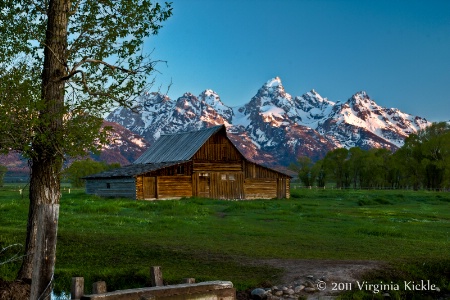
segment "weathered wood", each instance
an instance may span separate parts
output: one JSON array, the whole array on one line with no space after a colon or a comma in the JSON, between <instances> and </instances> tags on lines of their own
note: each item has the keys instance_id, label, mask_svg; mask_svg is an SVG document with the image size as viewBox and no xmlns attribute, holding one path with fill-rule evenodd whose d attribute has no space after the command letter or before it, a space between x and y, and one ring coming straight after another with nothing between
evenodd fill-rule
<instances>
[{"instance_id":1,"label":"weathered wood","mask_svg":"<svg viewBox=\"0 0 450 300\"><path fill-rule=\"evenodd\" d=\"M195 278L184 278L183 281L183 283L190 284L194 284L195 282Z\"/></svg>"},{"instance_id":2,"label":"weathered wood","mask_svg":"<svg viewBox=\"0 0 450 300\"><path fill-rule=\"evenodd\" d=\"M144 175L148 176L177 176L175 175L182 176L186 176L191 174L192 172L192 162L188 162L186 163L182 163L172 166L153 171L147 174Z\"/></svg>"},{"instance_id":3,"label":"weathered wood","mask_svg":"<svg viewBox=\"0 0 450 300\"><path fill-rule=\"evenodd\" d=\"M211 181L210 194L211 198L220 199L244 199L244 180L242 172L234 172L230 173L220 172L211 173Z\"/></svg>"},{"instance_id":4,"label":"weathered wood","mask_svg":"<svg viewBox=\"0 0 450 300\"><path fill-rule=\"evenodd\" d=\"M192 176L157 176L157 198L162 198L162 199L166 198L175 197L192 197L193 193L192 192Z\"/></svg>"},{"instance_id":5,"label":"weathered wood","mask_svg":"<svg viewBox=\"0 0 450 300\"><path fill-rule=\"evenodd\" d=\"M143 199L149 199L156 198L156 178L154 177L150 177L147 176L143 177Z\"/></svg>"},{"instance_id":6,"label":"weathered wood","mask_svg":"<svg viewBox=\"0 0 450 300\"><path fill-rule=\"evenodd\" d=\"M215 134L199 149L193 157L194 161L208 160L209 161L242 161L242 156L239 152L231 142L226 136L225 134Z\"/></svg>"},{"instance_id":7,"label":"weathered wood","mask_svg":"<svg viewBox=\"0 0 450 300\"><path fill-rule=\"evenodd\" d=\"M163 286L163 278L161 268L160 266L152 266L150 270L150 274L151 286L155 287L158 286Z\"/></svg>"},{"instance_id":8,"label":"weathered wood","mask_svg":"<svg viewBox=\"0 0 450 300\"><path fill-rule=\"evenodd\" d=\"M37 230L36 251L34 256L34 260L32 276L32 282L30 296L31 299L37 299L44 295L44 296L51 293L53 283L52 281L54 272L57 234L57 230L59 215L59 204L50 203L50 204L45 203L37 206L38 221L37 226Z\"/></svg>"},{"instance_id":9,"label":"weathered wood","mask_svg":"<svg viewBox=\"0 0 450 300\"><path fill-rule=\"evenodd\" d=\"M246 199L271 199L277 197L277 179L265 178L267 179L245 179L244 186L245 191Z\"/></svg>"},{"instance_id":10,"label":"weathered wood","mask_svg":"<svg viewBox=\"0 0 450 300\"><path fill-rule=\"evenodd\" d=\"M140 176L136 176L135 181L136 179L135 183L136 199L144 199L143 186L143 181L144 175L138 175Z\"/></svg>"},{"instance_id":11,"label":"weathered wood","mask_svg":"<svg viewBox=\"0 0 450 300\"><path fill-rule=\"evenodd\" d=\"M102 179L90 180L86 180L86 193L91 194L95 194L104 197L123 197L135 199L136 197L136 186L137 184L135 178L100 178Z\"/></svg>"},{"instance_id":12,"label":"weathered wood","mask_svg":"<svg viewBox=\"0 0 450 300\"><path fill-rule=\"evenodd\" d=\"M110 292L100 295L86 295L81 298L81 300L147 300L153 299L182 300L209 300L213 299L232 300L236 300L236 292L231 282L216 281L191 284L184 284L168 286L151 287L125 290Z\"/></svg>"},{"instance_id":13,"label":"weathered wood","mask_svg":"<svg viewBox=\"0 0 450 300\"><path fill-rule=\"evenodd\" d=\"M211 162L213 161L207 162L203 162L205 161L199 162L195 161L193 165L193 171L196 172L208 172L212 171L217 172L241 172L243 168L242 167L242 163L238 162Z\"/></svg>"},{"instance_id":14,"label":"weathered wood","mask_svg":"<svg viewBox=\"0 0 450 300\"><path fill-rule=\"evenodd\" d=\"M80 299L84 294L84 278L82 277L72 277L71 292L71 299Z\"/></svg>"},{"instance_id":15,"label":"weathered wood","mask_svg":"<svg viewBox=\"0 0 450 300\"><path fill-rule=\"evenodd\" d=\"M195 196L200 197L219 199L289 198L289 176L249 161L245 159L227 137L224 128L210 136L188 162L172 163L166 167L161 167L136 176L134 188L129 188L124 186L124 190L133 190L137 199L170 199ZM121 193L111 187L109 191L99 190L104 195L114 196L111 192Z\"/></svg>"},{"instance_id":16,"label":"weathered wood","mask_svg":"<svg viewBox=\"0 0 450 300\"><path fill-rule=\"evenodd\" d=\"M105 281L98 281L93 283L92 293L95 294L100 294L105 293L107 292L107 288L106 283Z\"/></svg>"}]
</instances>

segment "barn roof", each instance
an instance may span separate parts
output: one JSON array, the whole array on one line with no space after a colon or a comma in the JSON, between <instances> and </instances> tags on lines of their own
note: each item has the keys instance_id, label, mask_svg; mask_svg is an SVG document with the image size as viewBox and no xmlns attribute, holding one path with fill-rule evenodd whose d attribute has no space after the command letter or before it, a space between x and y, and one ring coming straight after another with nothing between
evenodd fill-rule
<instances>
[{"instance_id":1,"label":"barn roof","mask_svg":"<svg viewBox=\"0 0 450 300\"><path fill-rule=\"evenodd\" d=\"M177 161L175 162L168 162L149 164L133 164L129 165L119 168L110 170L95 174L84 177L84 179L109 178L114 178L131 177L153 171L163 168L172 166L180 164L187 161Z\"/></svg>"},{"instance_id":2,"label":"barn roof","mask_svg":"<svg viewBox=\"0 0 450 300\"><path fill-rule=\"evenodd\" d=\"M195 131L185 132L170 134L164 134L145 152L132 164L127 166L84 177L85 179L110 178L131 177L190 161L194 155L207 141L210 137L221 130L224 130L226 135L226 130L224 125L219 125L208 128ZM292 177L288 174L259 164L258 165L269 170ZM257 164L247 159L242 155L245 160ZM233 145L238 152L240 151Z\"/></svg>"},{"instance_id":3,"label":"barn roof","mask_svg":"<svg viewBox=\"0 0 450 300\"><path fill-rule=\"evenodd\" d=\"M223 125L216 126L195 131L161 135L159 139L145 152L133 163L138 164L156 163L167 162L184 161L189 160L212 135L225 128Z\"/></svg>"}]
</instances>

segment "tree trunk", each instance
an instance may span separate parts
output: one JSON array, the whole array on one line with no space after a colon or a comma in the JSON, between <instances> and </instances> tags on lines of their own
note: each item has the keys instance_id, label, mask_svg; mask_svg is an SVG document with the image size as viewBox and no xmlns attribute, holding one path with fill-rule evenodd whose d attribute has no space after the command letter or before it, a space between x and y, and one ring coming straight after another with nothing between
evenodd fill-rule
<instances>
[{"instance_id":1,"label":"tree trunk","mask_svg":"<svg viewBox=\"0 0 450 300\"><path fill-rule=\"evenodd\" d=\"M60 178L63 156L61 144L63 137L62 123L64 111L64 82L62 78L66 71L66 61L68 13L70 6L70 0L50 0L48 6L48 19L44 52L44 62L42 76L42 95L43 105L39 113L40 124L36 130L36 135L32 144L35 154L31 159L30 198L30 209L27 229L26 254L19 276L20 278L32 278L31 300L49 298L51 290L55 264L57 231L59 212L60 190Z\"/></svg>"},{"instance_id":2,"label":"tree trunk","mask_svg":"<svg viewBox=\"0 0 450 300\"><path fill-rule=\"evenodd\" d=\"M33 166L32 169L32 173L30 177L29 199L30 201L28 217L27 230L27 234L25 248L26 249L21 268L18 273L17 279L31 281L32 276L33 260L33 254L35 250L36 239L37 225L37 217L36 212L38 200L34 191L34 187L40 184L36 182L39 176L37 171L33 171ZM32 176L34 172L35 176Z\"/></svg>"}]
</instances>

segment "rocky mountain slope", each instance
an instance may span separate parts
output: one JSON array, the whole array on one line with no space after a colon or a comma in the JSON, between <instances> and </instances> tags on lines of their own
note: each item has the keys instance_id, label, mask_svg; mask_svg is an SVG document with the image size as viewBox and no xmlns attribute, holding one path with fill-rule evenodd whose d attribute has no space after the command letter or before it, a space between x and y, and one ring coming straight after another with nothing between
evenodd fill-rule
<instances>
[{"instance_id":1,"label":"rocky mountain slope","mask_svg":"<svg viewBox=\"0 0 450 300\"><path fill-rule=\"evenodd\" d=\"M280 78L276 77L266 82L246 105L235 107L225 106L218 94L211 90L206 90L198 96L188 93L175 100L157 93L149 93L142 96L139 103L138 112L133 112L124 108L117 109L107 116L108 121L117 122L133 132L143 136L149 143L153 143L161 134L201 129L212 125L225 124L230 137L243 154L250 159L269 165L287 165L301 155L306 155L316 159L323 157L329 150L339 147L349 148L356 146L366 149L380 147L395 150L402 146L405 138L410 134L430 124L426 119L404 113L394 108L385 108L378 105L363 91L357 93L343 103L330 101L313 90L301 96L293 97L285 91Z\"/></svg>"},{"instance_id":2,"label":"rocky mountain slope","mask_svg":"<svg viewBox=\"0 0 450 300\"><path fill-rule=\"evenodd\" d=\"M103 147L100 155L90 154L96 160L103 161L110 164L119 162L122 165L127 165L136 160L150 145L146 140L139 135L129 130L117 123L105 121L103 125L112 127L112 135L111 133L109 144Z\"/></svg>"},{"instance_id":3,"label":"rocky mountain slope","mask_svg":"<svg viewBox=\"0 0 450 300\"><path fill-rule=\"evenodd\" d=\"M128 165L138 158L150 145L146 140L137 134L132 132L121 125L113 122L105 121L103 126L111 126L113 131L110 138L109 144L103 147L100 154L89 154L94 160L103 161L107 163L119 163L122 165ZM22 157L19 153L15 152L7 155L0 155L0 164L6 166L8 169L8 175L13 176L28 176L29 170L28 161ZM70 164L71 159L65 163Z\"/></svg>"}]
</instances>

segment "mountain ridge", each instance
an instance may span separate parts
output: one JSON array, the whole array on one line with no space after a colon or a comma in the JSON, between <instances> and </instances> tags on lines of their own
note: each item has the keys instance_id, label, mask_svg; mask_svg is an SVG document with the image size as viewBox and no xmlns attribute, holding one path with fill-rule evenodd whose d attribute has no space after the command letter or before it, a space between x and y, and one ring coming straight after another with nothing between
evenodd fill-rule
<instances>
[{"instance_id":1,"label":"mountain ridge","mask_svg":"<svg viewBox=\"0 0 450 300\"><path fill-rule=\"evenodd\" d=\"M158 93L146 93L139 99L140 112L133 112L124 108L117 108L106 117L108 121L119 123L131 131L141 135L151 144L162 134L202 129L213 125L224 124L232 140L246 157L259 163L264 163L270 166L281 165L286 166L300 155L306 155L316 159L322 158L329 150L340 147L348 148L357 146L365 149L381 147L394 151L403 145L404 139L409 135L431 124L426 119L404 113L398 109L381 107L363 91L354 94L345 102L334 102L322 97L319 93L313 90L294 97L286 92L279 77L274 77L267 81L248 102L243 105L231 107L224 104L218 94L209 88L196 96L188 92L175 100Z\"/></svg>"}]
</instances>

